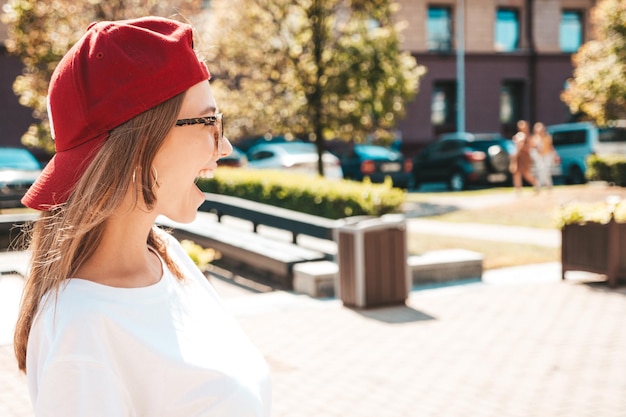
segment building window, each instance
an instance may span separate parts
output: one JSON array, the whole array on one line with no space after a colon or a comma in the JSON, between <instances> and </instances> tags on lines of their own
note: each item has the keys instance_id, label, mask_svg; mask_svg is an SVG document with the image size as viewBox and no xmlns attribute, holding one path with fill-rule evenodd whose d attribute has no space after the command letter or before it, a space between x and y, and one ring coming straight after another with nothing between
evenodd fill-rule
<instances>
[{"instance_id":1,"label":"building window","mask_svg":"<svg viewBox=\"0 0 626 417\"><path fill-rule=\"evenodd\" d=\"M498 9L496 14L495 31L495 50L501 52L507 52L516 51L519 47L520 31L519 14L517 10L511 9Z\"/></svg>"},{"instance_id":2,"label":"building window","mask_svg":"<svg viewBox=\"0 0 626 417\"><path fill-rule=\"evenodd\" d=\"M429 51L450 51L452 48L452 31L451 12L450 8L438 6L429 6L428 11L428 17L426 25L427 33L427 47Z\"/></svg>"},{"instance_id":3,"label":"building window","mask_svg":"<svg viewBox=\"0 0 626 417\"><path fill-rule=\"evenodd\" d=\"M519 81L504 81L501 87L500 110L500 122L504 125L512 125L516 124L518 120L522 119L523 87L523 82Z\"/></svg>"},{"instance_id":4,"label":"building window","mask_svg":"<svg viewBox=\"0 0 626 417\"><path fill-rule=\"evenodd\" d=\"M455 124L456 118L456 81L439 81L434 83L433 92L431 103L431 122L433 126L451 126Z\"/></svg>"},{"instance_id":5,"label":"building window","mask_svg":"<svg viewBox=\"0 0 626 417\"><path fill-rule=\"evenodd\" d=\"M583 30L582 13L579 11L562 11L559 34L560 49L564 52L568 52L572 53L577 51L582 44L583 36Z\"/></svg>"}]
</instances>

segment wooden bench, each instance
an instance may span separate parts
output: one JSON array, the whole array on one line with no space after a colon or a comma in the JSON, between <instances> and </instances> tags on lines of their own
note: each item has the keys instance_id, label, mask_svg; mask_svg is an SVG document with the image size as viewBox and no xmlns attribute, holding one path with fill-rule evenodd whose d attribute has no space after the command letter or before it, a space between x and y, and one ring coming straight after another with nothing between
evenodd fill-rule
<instances>
[{"instance_id":1,"label":"wooden bench","mask_svg":"<svg viewBox=\"0 0 626 417\"><path fill-rule=\"evenodd\" d=\"M334 254L319 248L311 248L298 244L298 237L304 235L332 242L334 229L338 221L302 213L235 197L206 193L206 201L201 207L196 220L188 225L172 222L164 218L159 218L158 223L173 229L174 236L179 240L188 239L208 248L212 248L221 253L220 264L254 271L255 275L260 276L287 289L293 289L293 281L294 265L301 263L334 259ZM259 225L286 231L291 235L289 240L266 234L259 233ZM252 226L248 229L226 224L225 218L243 219Z\"/></svg>"},{"instance_id":2,"label":"wooden bench","mask_svg":"<svg viewBox=\"0 0 626 417\"><path fill-rule=\"evenodd\" d=\"M252 223L254 232L258 231L258 226L263 225L289 231L292 233L292 243L297 243L297 237L302 234L322 239L333 240L333 230L338 225L339 221L286 209L279 207L230 196L209 193L205 193L206 198L199 210L216 214L219 222L223 216L229 216L247 220Z\"/></svg>"},{"instance_id":3,"label":"wooden bench","mask_svg":"<svg viewBox=\"0 0 626 417\"><path fill-rule=\"evenodd\" d=\"M253 271L258 275L288 289L293 289L293 266L299 263L332 259L334 254L322 246L308 247L298 244L298 237L305 235L332 243L333 229L337 223L336 221L234 197L206 193L207 199L201 208L196 221L190 224L179 224L160 218L159 223L174 229L174 235L179 239L190 239L205 247L213 248L221 253L223 264ZM21 225L35 220L40 214L26 212L15 214L0 214L0 247L7 250L21 232ZM284 231L289 237L278 237L257 233L260 226L266 226ZM220 222L228 218L244 220L250 225L247 229Z\"/></svg>"},{"instance_id":4,"label":"wooden bench","mask_svg":"<svg viewBox=\"0 0 626 417\"><path fill-rule=\"evenodd\" d=\"M22 230L24 226L33 221L39 217L39 213L25 212L24 213L0 214L0 249L5 250L13 247L11 246L19 243L19 238L22 233Z\"/></svg>"}]
</instances>

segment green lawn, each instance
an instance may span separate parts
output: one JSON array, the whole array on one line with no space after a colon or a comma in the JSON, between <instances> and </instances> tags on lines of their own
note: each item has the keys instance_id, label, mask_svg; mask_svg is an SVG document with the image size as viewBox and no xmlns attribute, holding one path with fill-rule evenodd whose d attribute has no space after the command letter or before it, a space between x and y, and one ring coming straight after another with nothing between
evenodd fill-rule
<instances>
[{"instance_id":1,"label":"green lawn","mask_svg":"<svg viewBox=\"0 0 626 417\"><path fill-rule=\"evenodd\" d=\"M559 208L564 204L571 202L603 202L610 196L617 195L626 201L626 188L592 184L571 186L557 186L551 192L543 191L537 195L527 186L519 196L510 188L497 188L455 193L407 193L407 202L425 202L437 204L439 202L446 205L453 205L458 204L459 210L436 216L430 217L433 219L452 222L472 222L544 228L556 228Z\"/></svg>"},{"instance_id":2,"label":"green lawn","mask_svg":"<svg viewBox=\"0 0 626 417\"><path fill-rule=\"evenodd\" d=\"M430 217L430 219L449 222L466 222L556 229L556 219L559 207L569 202L581 201L588 202L606 201L607 196L617 195L626 201L626 188L589 184L576 186L557 186L550 192L534 193L532 189L526 187L521 195L517 196L512 188L498 188L452 193L447 192L425 193L407 193L407 202L425 202L431 204L441 204L448 207L458 206L458 210L444 214ZM489 269L535 263L560 261L560 248L549 248L532 245L433 235L411 235L408 239L409 253L416 254L434 250L457 248L475 251L484 254L484 268Z\"/></svg>"},{"instance_id":3,"label":"green lawn","mask_svg":"<svg viewBox=\"0 0 626 417\"><path fill-rule=\"evenodd\" d=\"M421 235L408 235L407 242L409 253L414 254L419 254L430 251L448 249L464 249L480 253L484 256L483 269L491 269L528 264L550 262L555 262L560 260L560 248L549 248L532 245L474 239L447 236L419 234Z\"/></svg>"}]
</instances>

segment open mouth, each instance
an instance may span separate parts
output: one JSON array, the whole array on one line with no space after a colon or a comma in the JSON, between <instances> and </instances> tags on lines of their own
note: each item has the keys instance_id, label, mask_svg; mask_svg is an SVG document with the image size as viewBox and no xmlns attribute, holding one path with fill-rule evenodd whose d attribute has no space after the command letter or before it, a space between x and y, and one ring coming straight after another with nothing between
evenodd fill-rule
<instances>
[{"instance_id":1,"label":"open mouth","mask_svg":"<svg viewBox=\"0 0 626 417\"><path fill-rule=\"evenodd\" d=\"M213 169L205 168L199 170L195 180L196 184L197 182L200 178L209 179L214 177L214 174Z\"/></svg>"}]
</instances>

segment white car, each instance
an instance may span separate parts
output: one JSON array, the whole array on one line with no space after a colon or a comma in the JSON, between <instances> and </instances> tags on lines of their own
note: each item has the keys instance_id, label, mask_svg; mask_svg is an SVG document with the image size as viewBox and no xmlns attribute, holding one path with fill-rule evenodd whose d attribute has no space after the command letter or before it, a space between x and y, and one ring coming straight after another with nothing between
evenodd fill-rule
<instances>
[{"instance_id":1,"label":"white car","mask_svg":"<svg viewBox=\"0 0 626 417\"><path fill-rule=\"evenodd\" d=\"M247 151L248 163L248 167L255 169L282 169L314 176L318 174L318 155L316 147L313 143L295 141L293 142L269 143L259 144L254 146ZM325 151L322 158L324 169L324 177L331 179L339 179L343 178L343 173L339 159L334 155L329 152Z\"/></svg>"},{"instance_id":2,"label":"white car","mask_svg":"<svg viewBox=\"0 0 626 417\"><path fill-rule=\"evenodd\" d=\"M568 183L577 184L586 182L587 158L591 155L626 155L626 127L624 123L618 123L610 127L599 128L590 122L581 122L546 126L546 131L552 135L554 147L560 158L561 163L558 172L553 172L553 176L563 176Z\"/></svg>"}]
</instances>

